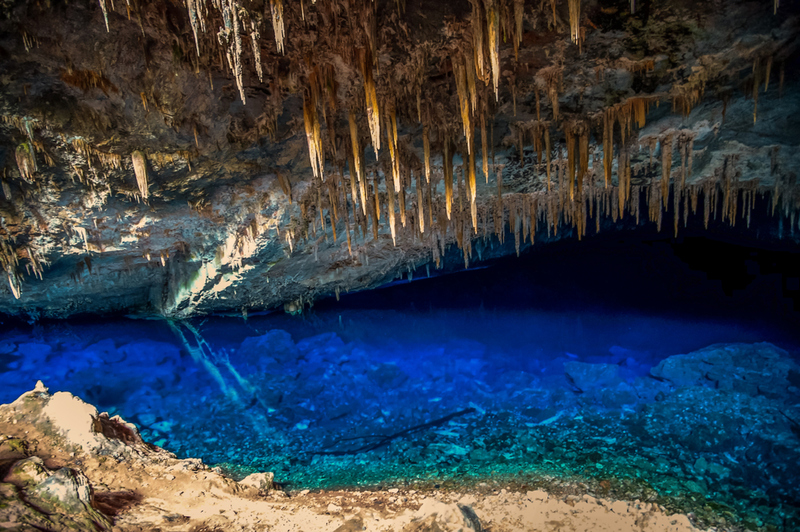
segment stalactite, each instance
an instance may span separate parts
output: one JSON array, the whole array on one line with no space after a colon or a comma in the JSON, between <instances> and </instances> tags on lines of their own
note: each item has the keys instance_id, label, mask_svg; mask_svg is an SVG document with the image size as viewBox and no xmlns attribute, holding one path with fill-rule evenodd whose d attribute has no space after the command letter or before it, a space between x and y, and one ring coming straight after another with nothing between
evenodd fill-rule
<instances>
[{"instance_id":1,"label":"stalactite","mask_svg":"<svg viewBox=\"0 0 800 532\"><path fill-rule=\"evenodd\" d=\"M570 24L570 29L571 39L573 43L580 45L580 0L568 0Z\"/></svg>"},{"instance_id":2,"label":"stalactite","mask_svg":"<svg viewBox=\"0 0 800 532\"><path fill-rule=\"evenodd\" d=\"M313 96L314 92L312 89L310 97L304 98L303 105L303 112L305 129L309 151L309 156L313 174L315 178L324 179L323 172L324 163L323 160L324 155L321 137L321 131L316 109L316 102Z\"/></svg>"},{"instance_id":3,"label":"stalactite","mask_svg":"<svg viewBox=\"0 0 800 532\"><path fill-rule=\"evenodd\" d=\"M475 158L474 149L469 151L468 174L468 190L473 229L475 234L477 234L477 217L476 194L476 179ZM469 140L468 144L472 142Z\"/></svg>"},{"instance_id":4,"label":"stalactite","mask_svg":"<svg viewBox=\"0 0 800 532\"><path fill-rule=\"evenodd\" d=\"M495 216L495 234L502 244L504 241L504 215L503 192L503 180L502 176L503 168L501 167L496 171L497 185L497 200L496 204L497 208Z\"/></svg>"},{"instance_id":5,"label":"stalactite","mask_svg":"<svg viewBox=\"0 0 800 532\"><path fill-rule=\"evenodd\" d=\"M398 205L400 213L402 226L406 228L406 222L407 218L406 213L405 183L401 182L400 188L398 192Z\"/></svg>"},{"instance_id":6,"label":"stalactite","mask_svg":"<svg viewBox=\"0 0 800 532\"><path fill-rule=\"evenodd\" d=\"M394 199L395 195L394 192L394 188L390 186L388 182L386 184L386 194L389 198L389 203L387 207L389 210L389 229L392 234L392 244L397 245L397 228L395 224ZM401 204L400 209L402 210L403 206ZM376 196L377 194L377 185L376 187Z\"/></svg>"},{"instance_id":7,"label":"stalactite","mask_svg":"<svg viewBox=\"0 0 800 532\"><path fill-rule=\"evenodd\" d=\"M370 213L372 224L373 239L377 241L379 237L380 211L379 192L378 187L377 176L369 186L371 194L367 197L370 202L370 208L367 209ZM394 221L394 210L392 205L390 211L390 220ZM391 223L391 231L394 239L394 234L395 230L394 223ZM387 187L387 191L392 189L391 187Z\"/></svg>"},{"instance_id":8,"label":"stalactite","mask_svg":"<svg viewBox=\"0 0 800 532\"><path fill-rule=\"evenodd\" d=\"M376 158L380 149L380 115L375 84L372 71L373 65L373 61L371 52L368 48L361 56L361 63L362 73L364 81L367 115L371 138Z\"/></svg>"},{"instance_id":9,"label":"stalactite","mask_svg":"<svg viewBox=\"0 0 800 532\"><path fill-rule=\"evenodd\" d=\"M524 5L524 0L513 0L514 27L515 33L513 41L514 45L515 60L518 60L519 45L521 44L522 40L523 25Z\"/></svg>"},{"instance_id":10,"label":"stalactite","mask_svg":"<svg viewBox=\"0 0 800 532\"><path fill-rule=\"evenodd\" d=\"M490 62L492 71L492 77L495 95L495 101L499 101L499 80L500 72L499 49L499 18L498 9L494 1L488 0L487 11L487 28L488 34ZM515 44L515 53L518 48L518 44L521 40L521 7L520 10L520 19L517 23L517 36L514 40ZM517 11L517 4L521 4L523 0L515 0L515 16Z\"/></svg>"},{"instance_id":11,"label":"stalactite","mask_svg":"<svg viewBox=\"0 0 800 532\"><path fill-rule=\"evenodd\" d=\"M423 126L423 143L424 165L424 169L426 182L430 182L431 177L430 166L430 147L429 130L428 126Z\"/></svg>"},{"instance_id":12,"label":"stalactite","mask_svg":"<svg viewBox=\"0 0 800 532\"><path fill-rule=\"evenodd\" d=\"M482 109L481 116L481 133L482 155L482 168L485 178L487 185L489 181L489 166L488 161L489 153L487 143L487 135L485 123L485 114Z\"/></svg>"},{"instance_id":13,"label":"stalactite","mask_svg":"<svg viewBox=\"0 0 800 532\"><path fill-rule=\"evenodd\" d=\"M443 165L445 185L446 209L447 219L450 220L452 211L453 187L453 175L452 156L450 152L451 148L450 144L450 140L446 132L444 137L444 154Z\"/></svg>"},{"instance_id":14,"label":"stalactite","mask_svg":"<svg viewBox=\"0 0 800 532\"><path fill-rule=\"evenodd\" d=\"M565 134L567 147L568 161L568 172L567 179L569 195L569 200L574 202L574 192L576 168L575 150L574 145L575 143L573 127L570 123L565 126Z\"/></svg>"},{"instance_id":15,"label":"stalactite","mask_svg":"<svg viewBox=\"0 0 800 532\"><path fill-rule=\"evenodd\" d=\"M399 193L401 188L400 179L399 158L397 152L397 136L396 113L394 107L389 107L387 114L387 123L386 132L390 155L394 192Z\"/></svg>"},{"instance_id":16,"label":"stalactite","mask_svg":"<svg viewBox=\"0 0 800 532\"><path fill-rule=\"evenodd\" d=\"M466 78L466 82L467 94L469 95L470 109L470 116L474 116L476 112L478 103L477 84L475 66L474 56L468 53L464 55L465 66L464 70Z\"/></svg>"},{"instance_id":17,"label":"stalactite","mask_svg":"<svg viewBox=\"0 0 800 532\"><path fill-rule=\"evenodd\" d=\"M142 199L146 201L148 198L148 177L146 163L146 159L144 153L140 151L134 151L131 155L131 159L137 183Z\"/></svg>"},{"instance_id":18,"label":"stalactite","mask_svg":"<svg viewBox=\"0 0 800 532\"><path fill-rule=\"evenodd\" d=\"M486 80L486 70L484 62L484 40L483 17L481 11L481 5L480 0L470 0L472 5L472 15L471 20L472 24L473 44L473 51L475 66L475 70L478 76L482 80Z\"/></svg>"},{"instance_id":19,"label":"stalactite","mask_svg":"<svg viewBox=\"0 0 800 532\"><path fill-rule=\"evenodd\" d=\"M104 17L105 25L107 29L107 32L111 33L110 32L109 24L108 19L108 13L107 9L106 0L99 0L99 4L103 13Z\"/></svg>"},{"instance_id":20,"label":"stalactite","mask_svg":"<svg viewBox=\"0 0 800 532\"><path fill-rule=\"evenodd\" d=\"M348 114L349 125L352 150L351 179L353 190L353 201L356 202L355 187L355 183L358 182L361 192L361 204L364 214L366 214L366 209L365 192L363 171L361 159L362 152L359 143L357 125L354 111L351 109Z\"/></svg>"},{"instance_id":21,"label":"stalactite","mask_svg":"<svg viewBox=\"0 0 800 532\"><path fill-rule=\"evenodd\" d=\"M456 59L453 63L457 92L459 103L463 134L467 140L472 137L472 129L470 117L470 108L469 93L467 85L466 72L465 74L466 66Z\"/></svg>"},{"instance_id":22,"label":"stalactite","mask_svg":"<svg viewBox=\"0 0 800 532\"><path fill-rule=\"evenodd\" d=\"M432 183L433 179L428 179L426 184L427 188L425 195L427 205L428 223L428 227L433 228L433 191L435 188Z\"/></svg>"},{"instance_id":23,"label":"stalactite","mask_svg":"<svg viewBox=\"0 0 800 532\"><path fill-rule=\"evenodd\" d=\"M283 10L283 0L270 0L270 5L272 17L273 30L275 35L276 44L278 53L283 54L285 53L284 40L285 42L285 34Z\"/></svg>"},{"instance_id":24,"label":"stalactite","mask_svg":"<svg viewBox=\"0 0 800 532\"><path fill-rule=\"evenodd\" d=\"M612 110L606 110L604 113L604 125L603 148L604 183L605 188L608 188L611 182L611 178L613 163L613 117L610 115Z\"/></svg>"},{"instance_id":25,"label":"stalactite","mask_svg":"<svg viewBox=\"0 0 800 532\"><path fill-rule=\"evenodd\" d=\"M33 183L34 179L34 175L37 170L37 168L33 146L28 142L23 142L18 145L15 151L15 157L17 165L21 178L29 183Z\"/></svg>"},{"instance_id":26,"label":"stalactite","mask_svg":"<svg viewBox=\"0 0 800 532\"><path fill-rule=\"evenodd\" d=\"M417 212L418 224L418 228L420 233L425 233L425 222L424 207L423 188L421 181L422 179L420 175L415 175L416 192Z\"/></svg>"},{"instance_id":27,"label":"stalactite","mask_svg":"<svg viewBox=\"0 0 800 532\"><path fill-rule=\"evenodd\" d=\"M669 185L671 176L672 156L672 133L666 135L661 139L662 161L661 195L663 200L663 207L668 208L669 190Z\"/></svg>"},{"instance_id":28,"label":"stalactite","mask_svg":"<svg viewBox=\"0 0 800 532\"><path fill-rule=\"evenodd\" d=\"M583 182L588 174L589 157L588 153L589 143L589 127L585 124L582 123L578 131L579 137L579 174L577 178L577 195L580 201L583 197L582 190Z\"/></svg>"},{"instance_id":29,"label":"stalactite","mask_svg":"<svg viewBox=\"0 0 800 532\"><path fill-rule=\"evenodd\" d=\"M546 163L547 187L547 191L550 192L551 188L551 143L549 131L549 128L545 127L544 132Z\"/></svg>"},{"instance_id":30,"label":"stalactite","mask_svg":"<svg viewBox=\"0 0 800 532\"><path fill-rule=\"evenodd\" d=\"M261 62L260 45L260 36L258 19L251 19L251 25L250 34L256 71L259 81L263 83L263 70Z\"/></svg>"}]
</instances>

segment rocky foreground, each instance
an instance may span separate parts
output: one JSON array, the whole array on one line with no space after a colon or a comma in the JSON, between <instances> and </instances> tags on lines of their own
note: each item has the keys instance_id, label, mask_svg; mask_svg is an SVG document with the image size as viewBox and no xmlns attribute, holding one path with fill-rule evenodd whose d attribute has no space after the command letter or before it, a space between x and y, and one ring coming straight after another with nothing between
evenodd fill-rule
<instances>
[{"instance_id":1,"label":"rocky foreground","mask_svg":"<svg viewBox=\"0 0 800 532\"><path fill-rule=\"evenodd\" d=\"M612 531L643 530L696 531L688 515L668 515L658 504L596 498L581 492L578 484L555 495L541 490L521 492L483 486L470 491L411 490L286 492L274 485L272 473L257 473L237 482L195 459L183 459L143 441L135 426L116 416L112 418L67 392L50 394L41 382L10 404L0 406L0 529L6 530L221 531L235 530L250 531L460 531L607 530Z\"/></svg>"}]
</instances>

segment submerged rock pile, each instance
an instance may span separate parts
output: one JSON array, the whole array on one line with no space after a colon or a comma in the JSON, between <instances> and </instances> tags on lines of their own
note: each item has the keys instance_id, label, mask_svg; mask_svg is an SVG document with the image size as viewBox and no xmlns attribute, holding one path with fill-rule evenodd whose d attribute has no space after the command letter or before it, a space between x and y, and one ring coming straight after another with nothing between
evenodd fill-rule
<instances>
[{"instance_id":1,"label":"submerged rock pile","mask_svg":"<svg viewBox=\"0 0 800 532\"><path fill-rule=\"evenodd\" d=\"M273 330L232 347L214 348L213 359L202 364L181 355L174 345L148 340L115 345L110 341L85 345L63 342L50 351L22 336L14 338L5 361L7 382L29 382L37 372L135 422L143 439L186 457L200 457L238 479L265 471L273 471L275 481L289 491L394 485L407 490L485 490L514 485L521 493L540 487L571 496L576 482L583 486L577 493L662 504L674 511L692 512L705 522L723 528L732 524L758 530L800 523L792 464L800 462L798 384L799 367L795 357L771 344L721 344L656 361L615 346L601 364L567 354L554 358L530 356L524 363L506 359L477 341L458 340L415 350L402 346L374 349L362 341L347 343L331 332L295 342L286 331ZM100 421L102 433L127 441L126 445L99 437L92 426L63 428L84 446L115 457L126 449L146 449L135 428L104 416L68 394L54 394L42 409L53 418L72 408ZM26 352L40 353L39 363L17 357ZM259 488L273 479L254 477L249 482ZM216 363L217 374L209 375L206 363ZM113 369L101 362L106 358L118 362Z\"/></svg>"},{"instance_id":2,"label":"submerged rock pile","mask_svg":"<svg viewBox=\"0 0 800 532\"><path fill-rule=\"evenodd\" d=\"M281 530L417 532L477 532L488 529L503 532L534 530L557 523L562 531L597 530L598 526L619 531L660 530L687 532L696 530L684 515L666 515L661 507L647 503L601 500L586 496L554 497L541 490L523 494L494 489L489 495L392 489L375 491L293 493L291 498L274 488L271 474L258 473L236 482L192 459L178 460L172 454L141 441L135 428L118 418L109 419L73 395L61 391L51 396L40 381L34 390L26 393L10 404L0 406L0 528L20 532L36 529L52 532L79 530L112 531L258 531Z\"/></svg>"}]
</instances>

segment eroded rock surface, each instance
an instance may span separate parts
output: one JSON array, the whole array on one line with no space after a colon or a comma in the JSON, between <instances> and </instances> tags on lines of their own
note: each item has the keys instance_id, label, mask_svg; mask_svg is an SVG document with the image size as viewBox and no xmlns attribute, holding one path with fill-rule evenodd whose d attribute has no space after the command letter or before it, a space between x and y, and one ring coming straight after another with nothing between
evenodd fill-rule
<instances>
[{"instance_id":1,"label":"eroded rock surface","mask_svg":"<svg viewBox=\"0 0 800 532\"><path fill-rule=\"evenodd\" d=\"M279 307L296 313L320 297L378 286L420 268L446 270L519 251L537 242L647 225L673 234L728 225L765 243L800 238L796 168L800 165L797 16L796 4L728 0L718 3L590 1L535 3L512 0L417 2L327 0L315 2L114 2L86 0L60 4L7 0L0 23L0 165L3 169L0 204L0 262L4 277L0 312L32 317L115 311L183 317L217 311L241 314Z\"/></svg>"}]
</instances>

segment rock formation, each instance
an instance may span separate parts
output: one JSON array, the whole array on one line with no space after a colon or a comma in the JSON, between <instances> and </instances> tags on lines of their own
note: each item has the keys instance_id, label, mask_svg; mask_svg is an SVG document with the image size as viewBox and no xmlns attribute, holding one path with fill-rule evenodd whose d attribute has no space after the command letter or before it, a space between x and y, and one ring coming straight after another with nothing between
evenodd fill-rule
<instances>
[{"instance_id":1,"label":"rock formation","mask_svg":"<svg viewBox=\"0 0 800 532\"><path fill-rule=\"evenodd\" d=\"M0 258L8 285L0 311L32 317L115 311L183 317L215 311L249 312L282 306L294 312L318 298L376 286L419 268L444 268L517 252L534 242L651 225L667 234L723 224L757 232L760 239L797 238L798 92L798 17L793 3L724 1L713 3L586 1L461 0L454 2L343 0L238 0L29 2L6 0L0 22L0 163L3 167L0 206Z\"/></svg>"}]
</instances>

